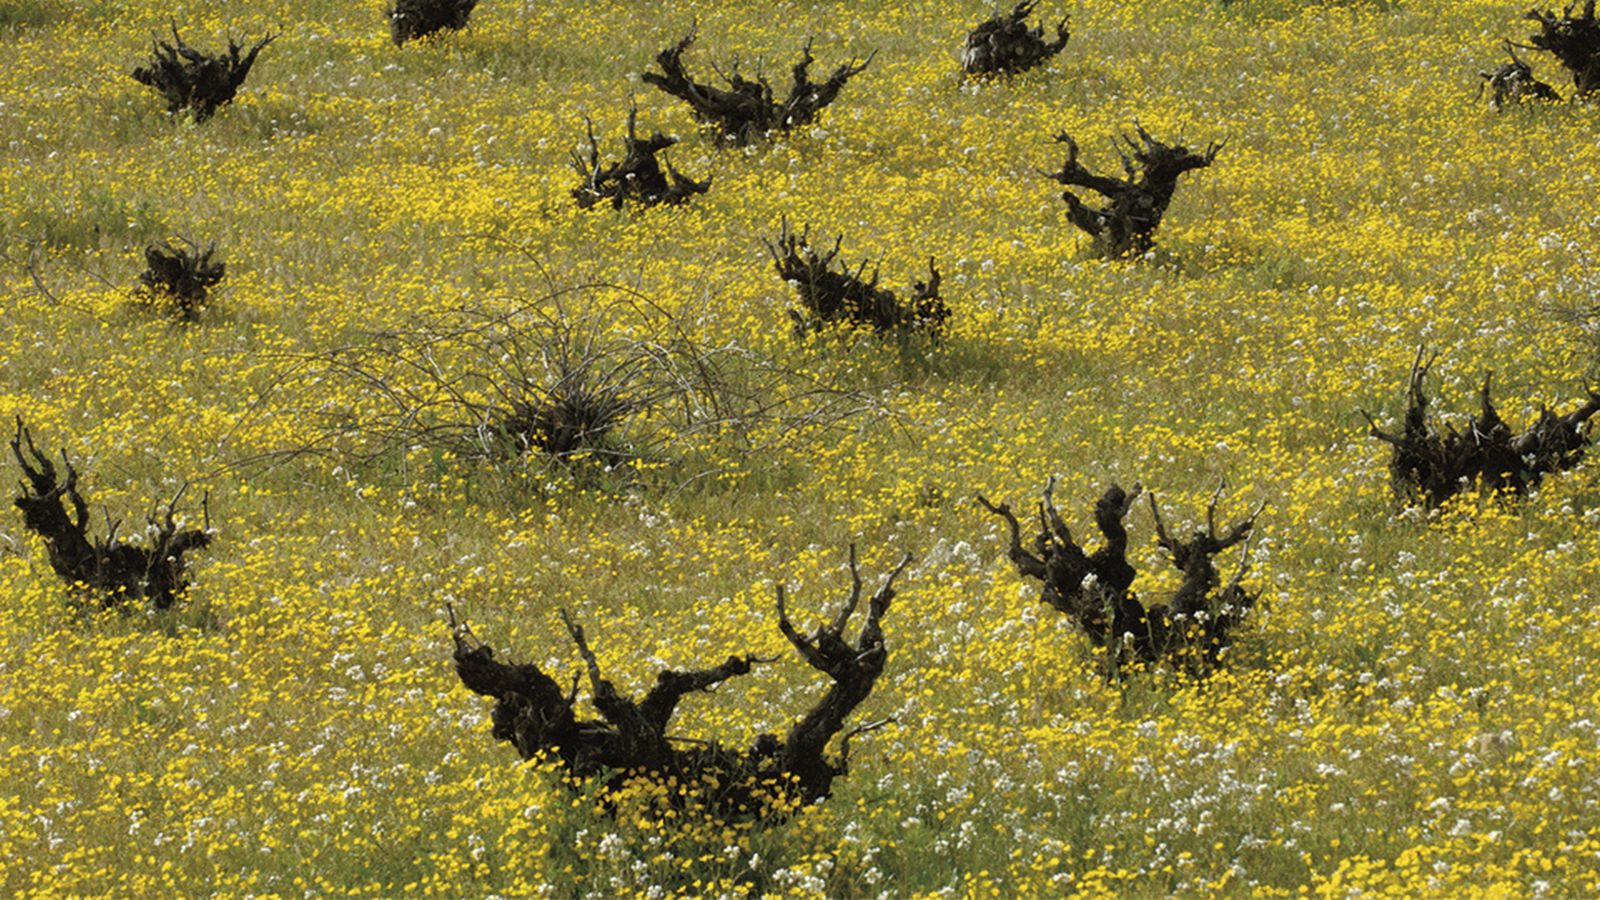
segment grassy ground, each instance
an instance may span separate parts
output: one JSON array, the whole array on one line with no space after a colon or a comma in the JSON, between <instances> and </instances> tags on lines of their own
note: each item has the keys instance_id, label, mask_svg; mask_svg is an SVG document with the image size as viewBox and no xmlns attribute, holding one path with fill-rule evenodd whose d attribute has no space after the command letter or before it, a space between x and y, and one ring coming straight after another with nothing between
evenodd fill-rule
<instances>
[{"instance_id":1,"label":"grassy ground","mask_svg":"<svg viewBox=\"0 0 1600 900\"><path fill-rule=\"evenodd\" d=\"M334 893L488 895L765 891L837 895L1349 892L1591 894L1600 889L1595 587L1600 581L1600 483L1591 467L1558 477L1524 504L1463 502L1435 517L1393 514L1383 447L1365 437L1361 408L1393 421L1416 346L1436 348L1440 410L1466 410L1486 369L1513 424L1582 395L1582 343L1548 308L1594 302L1596 110L1571 104L1493 112L1473 99L1477 70L1498 64L1499 39L1526 35L1518 3L1072 2L1073 42L1049 69L1003 83L961 84L955 52L985 3L483 3L465 32L401 49L389 44L379 4L25 0L0 4L0 420L22 414L44 443L73 453L94 503L131 524L185 483L208 491L218 542L197 557L189 606L176 615L77 615L17 515L0 521L0 758L0 894ZM843 598L849 541L875 574L905 549L918 556L887 623L890 667L861 716L898 722L859 741L852 771L828 802L778 829L727 829L601 816L489 736L486 705L455 682L443 612L453 602L488 642L564 676L577 665L554 611L571 607L619 684L640 688L661 668L785 650L770 608L777 579L806 619ZM636 468L571 475L535 459L495 467L424 448L356 463L359 439L295 457L328 424L381 407L381 397L317 368L331 352L463 307L497 311L596 283L625 287L657 303L703 347L730 348L847 393L862 411L782 433L681 435ZM1161 672L1107 686L1085 640L1008 567L1001 533L974 494L1026 502L1053 473L1062 509L1082 531L1104 483L1141 481L1186 525L1225 476L1229 517L1266 499L1251 581L1270 602L1222 675L1200 686ZM781 75L810 34L821 66L879 53L817 126L752 150L718 150L636 73L699 18L691 65L735 55ZM901 291L937 256L954 316L939 347L840 336L797 345L763 244L785 219L843 239L847 259L881 258L886 283ZM1150 259L1117 264L1088 259L1044 170L1060 165L1056 131L1072 131L1092 169L1116 169L1108 140L1138 120L1159 136L1229 141L1213 167L1186 178ZM567 197L585 115L614 140L632 96L643 124L684 136L671 159L713 189L682 210L579 212ZM203 125L168 118L157 98L125 75L172 16L196 46L280 30L236 102ZM685 706L676 731L731 741L786 727L819 686L793 657ZM178 326L129 302L145 242L176 235L215 244L230 273L202 324ZM1170 587L1143 508L1130 517L1146 597ZM595 289L568 295L573 316L616 294Z\"/></svg>"}]
</instances>

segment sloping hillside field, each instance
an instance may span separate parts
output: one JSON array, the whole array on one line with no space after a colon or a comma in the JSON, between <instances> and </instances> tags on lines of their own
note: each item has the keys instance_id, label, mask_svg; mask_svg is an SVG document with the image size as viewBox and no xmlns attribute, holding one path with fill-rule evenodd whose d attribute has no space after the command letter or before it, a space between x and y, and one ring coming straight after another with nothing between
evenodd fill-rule
<instances>
[{"instance_id":1,"label":"sloping hillside field","mask_svg":"<svg viewBox=\"0 0 1600 900\"><path fill-rule=\"evenodd\" d=\"M1595 896L1600 880L1600 459L1583 456L1600 292L1600 112L1543 37L1599 28L1581 5L1539 23L1515 0L1044 0L1025 17L1043 36L962 53L966 34L998 11L980 0L734 3L484 0L424 38L373 1L0 0L0 426L5 503L0 522L0 895L1019 896L1338 894ZM729 102L727 77L754 86L743 118L702 125L689 101ZM963 77L971 64L1026 57L1027 72Z\"/></svg>"}]
</instances>

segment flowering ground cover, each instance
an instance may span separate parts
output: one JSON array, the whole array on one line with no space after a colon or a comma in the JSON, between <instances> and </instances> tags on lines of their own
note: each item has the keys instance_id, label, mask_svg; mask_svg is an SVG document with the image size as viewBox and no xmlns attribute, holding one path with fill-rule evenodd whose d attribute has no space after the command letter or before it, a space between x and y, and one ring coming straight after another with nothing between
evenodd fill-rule
<instances>
[{"instance_id":1,"label":"flowering ground cover","mask_svg":"<svg viewBox=\"0 0 1600 900\"><path fill-rule=\"evenodd\" d=\"M67 450L94 514L130 537L187 483L178 516L194 527L205 495L215 539L187 559L188 597L170 610L100 609L60 582L16 510L0 517L0 893L11 895L369 894L374 895L1020 895L1349 893L1575 895L1600 893L1600 473L1586 461L1517 501L1464 493L1435 513L1399 508L1363 411L1396 428L1418 345L1429 348L1435 411L1464 422L1486 371L1508 422L1581 401L1594 350L1566 311L1595 304L1599 112L1577 102L1488 105L1478 78L1534 27L1504 0L1302 3L1291 0L1073 0L1035 13L1047 24L1071 13L1069 45L1045 65L1011 79L962 80L964 34L994 11L983 2L715 4L485 0L466 27L396 47L379 3L15 0L0 10L0 422L22 416L46 453ZM647 796L601 797L490 737L489 705L454 675L447 604L502 658L534 662L562 683L583 665L557 613L569 610L618 688L643 694L661 668L707 667L736 654L777 660L679 708L674 735L737 745L790 727L819 688L777 627L776 584L806 631L848 593L851 542L869 579L913 553L883 624L888 664L853 721L895 720L859 738L830 798L773 823L725 822ZM1010 535L977 495L1027 511L1051 474L1057 507L1080 537L1106 484L1142 484L1174 531L1193 529L1222 478L1219 520L1256 519L1244 583L1261 598L1209 679L1159 668L1107 677L1104 655L1005 558ZM1196 150L1226 138L1212 165L1185 175L1149 252L1137 259L1097 259L1052 182L1067 131L1095 171L1117 171L1111 141L1135 124ZM813 123L739 148L701 132L687 107L638 79L697 20L696 74L734 58L782 83L810 37L817 77L876 53ZM843 240L842 260L881 262L883 286L906 298L935 258L948 313L938 337L833 329L797 336L767 246L785 226ZM628 404L604 442L556 446L548 418L503 416L508 331L558 340L638 354L655 402ZM630 101L641 131L679 136L665 156L710 189L674 206L579 209L571 154L623 133ZM273 35L233 100L200 123L129 77L173 20L201 50ZM186 240L227 266L192 322L139 293L147 245ZM1127 515L1140 596L1169 594L1179 583L1142 502ZM1541 78L1571 93L1553 57L1523 50ZM703 385L662 376L715 362Z\"/></svg>"}]
</instances>

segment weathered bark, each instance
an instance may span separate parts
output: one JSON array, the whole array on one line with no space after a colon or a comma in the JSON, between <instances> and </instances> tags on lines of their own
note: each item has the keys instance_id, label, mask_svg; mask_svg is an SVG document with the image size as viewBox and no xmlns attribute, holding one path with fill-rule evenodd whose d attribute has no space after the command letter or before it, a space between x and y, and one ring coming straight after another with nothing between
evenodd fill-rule
<instances>
[{"instance_id":1,"label":"weathered bark","mask_svg":"<svg viewBox=\"0 0 1600 900\"><path fill-rule=\"evenodd\" d=\"M846 83L870 64L872 57L858 64L854 59L837 67L825 82L810 81L809 68L814 59L809 39L804 47L801 58L792 68L792 83L786 98L778 102L772 87L760 72L752 81L740 75L736 61L725 74L717 70L727 87L720 87L695 81L684 68L681 56L697 37L693 30L684 38L659 53L655 60L661 71L641 73L644 81L689 104L696 119L713 129L717 141L740 146L769 133L788 130L815 121L822 110L834 101Z\"/></svg>"},{"instance_id":2,"label":"weathered bark","mask_svg":"<svg viewBox=\"0 0 1600 900\"><path fill-rule=\"evenodd\" d=\"M1093 174L1078 161L1078 145L1067 133L1060 133L1055 140L1067 146L1067 157L1060 172L1049 174L1052 179L1069 187L1082 187L1100 194L1108 201L1098 210L1088 208L1071 190L1062 192L1071 222L1093 238L1096 254L1109 258L1143 255L1154 245L1153 237L1175 193L1178 178L1186 172L1210 166L1223 144L1213 141L1203 153L1192 152L1183 146L1160 143L1135 121L1139 142L1123 137L1132 156L1118 148L1127 180Z\"/></svg>"},{"instance_id":3,"label":"weathered bark","mask_svg":"<svg viewBox=\"0 0 1600 900\"><path fill-rule=\"evenodd\" d=\"M645 206L685 203L693 196L707 192L712 180L696 181L682 175L660 153L677 143L677 139L655 132L649 139L640 139L636 132L637 109L630 108L627 121L627 135L624 140L625 152L623 160L602 168L592 123L586 120L590 150L587 157L574 151L573 166L583 181L571 192L579 207L589 209L602 202L609 202L614 209L620 209L628 200Z\"/></svg>"},{"instance_id":4,"label":"weathered bark","mask_svg":"<svg viewBox=\"0 0 1600 900\"><path fill-rule=\"evenodd\" d=\"M1591 391L1586 402L1562 416L1544 408L1538 420L1526 430L1516 434L1500 416L1491 399L1490 376L1486 375L1480 394L1480 414L1469 418L1464 432L1447 425L1442 432L1429 421L1424 380L1435 358L1425 361L1420 347L1408 378L1408 404L1401 433L1395 434L1381 429L1371 415L1362 411L1369 423L1371 436L1389 444L1393 450L1390 464L1391 482L1396 497L1403 505L1420 501L1428 508L1436 508L1473 484L1490 493L1509 492L1522 496L1546 474L1570 469L1582 460L1589 442L1585 423L1600 410L1600 394Z\"/></svg>"},{"instance_id":5,"label":"weathered bark","mask_svg":"<svg viewBox=\"0 0 1600 900\"><path fill-rule=\"evenodd\" d=\"M170 244L148 246L145 251L147 268L139 277L148 299L155 304L168 306L186 321L196 321L205 307L210 288L219 283L225 275L225 264L212 259L215 248L213 243L200 252L197 246L175 248Z\"/></svg>"},{"instance_id":6,"label":"weathered bark","mask_svg":"<svg viewBox=\"0 0 1600 900\"><path fill-rule=\"evenodd\" d=\"M477 0L398 0L387 12L394 44L399 45L446 29L459 30L466 26Z\"/></svg>"},{"instance_id":7,"label":"weathered bark","mask_svg":"<svg viewBox=\"0 0 1600 900\"><path fill-rule=\"evenodd\" d=\"M9 443L24 476L15 505L22 511L25 526L44 540L52 569L70 585L94 592L104 608L144 599L157 609L171 608L188 587L185 553L210 545L209 523L202 529L178 529L173 511L183 491L167 507L163 517L149 516L154 536L148 547L116 539L116 523L110 523L106 536L90 538L88 504L77 489L78 474L63 450L64 482L58 480L54 464L38 450L19 417L16 436Z\"/></svg>"},{"instance_id":8,"label":"weathered bark","mask_svg":"<svg viewBox=\"0 0 1600 900\"><path fill-rule=\"evenodd\" d=\"M1118 677L1126 663L1166 663L1200 677L1220 666L1223 654L1256 602L1256 595L1241 585L1248 568L1248 546L1235 576L1223 587L1214 562L1216 555L1247 540L1264 504L1219 535L1215 523L1215 507L1223 489L1219 487L1206 510L1206 531L1196 530L1188 540L1173 538L1166 528L1152 495L1149 499L1160 546L1168 552L1183 579L1166 603L1146 606L1132 589L1137 573L1127 557L1129 538L1124 520L1142 490L1136 483L1131 493L1112 483L1096 504L1094 518L1104 543L1091 554L1079 544L1053 504L1053 477L1044 489L1038 515L1040 529L1031 552L1022 545L1020 522L1007 504L994 504L980 494L977 502L1007 523L1010 536L1009 556L1021 576L1042 582L1041 600L1072 618L1094 646L1106 649L1107 676Z\"/></svg>"},{"instance_id":9,"label":"weathered bark","mask_svg":"<svg viewBox=\"0 0 1600 900\"><path fill-rule=\"evenodd\" d=\"M789 310L799 336L839 323L855 327L867 327L879 334L925 331L937 339L951 311L938 292L942 278L930 256L928 281L913 282L910 301L903 302L891 291L878 287L879 273L877 266L868 280L863 280L867 260L854 273L842 265L837 271L832 268L843 241L840 235L831 251L821 252L808 243L809 227L796 236L783 223L777 242L765 242L779 275L796 287L802 308Z\"/></svg>"},{"instance_id":10,"label":"weathered bark","mask_svg":"<svg viewBox=\"0 0 1600 900\"><path fill-rule=\"evenodd\" d=\"M196 121L204 121L213 115L216 109L232 100L250 72L260 51L278 36L269 34L246 50L230 36L227 54L214 55L201 52L187 45L172 25L173 44L155 40L150 63L133 70L131 77L160 92L166 100L170 114L191 109Z\"/></svg>"},{"instance_id":11,"label":"weathered bark","mask_svg":"<svg viewBox=\"0 0 1600 900\"><path fill-rule=\"evenodd\" d=\"M1506 104L1530 101L1558 101L1562 98L1552 87L1534 77L1532 67L1517 55L1513 46L1507 41L1505 48L1511 60L1492 71L1480 71L1479 75L1483 82L1479 89L1480 97L1486 87L1490 93L1489 104L1497 110L1503 108Z\"/></svg>"},{"instance_id":12,"label":"weathered bark","mask_svg":"<svg viewBox=\"0 0 1600 900\"><path fill-rule=\"evenodd\" d=\"M1242 581L1248 569L1248 546L1243 553L1238 570L1226 585L1222 585L1214 560L1217 555L1248 540L1256 518L1264 508L1264 502L1246 519L1238 521L1219 536L1216 529L1215 509L1224 487L1220 485L1206 508L1206 530L1194 529L1188 540L1173 537L1166 528L1153 494L1148 497L1160 544L1183 577L1164 607L1156 606L1149 610L1149 620L1164 624L1165 655L1195 672L1211 671L1220 663L1223 651L1231 645L1233 632L1242 624L1254 606L1258 595L1243 588Z\"/></svg>"},{"instance_id":13,"label":"weathered bark","mask_svg":"<svg viewBox=\"0 0 1600 900\"><path fill-rule=\"evenodd\" d=\"M977 26L968 34L961 55L963 70L967 75L1013 74L1028 70L1049 60L1062 51L1069 41L1066 16L1056 26L1057 38L1053 41L1045 41L1043 26L1029 28L1025 21L1037 4L1037 0L1023 0L1008 13L999 13Z\"/></svg>"},{"instance_id":14,"label":"weathered bark","mask_svg":"<svg viewBox=\"0 0 1600 900\"><path fill-rule=\"evenodd\" d=\"M1569 3L1559 17L1553 10L1532 9L1525 17L1541 26L1541 31L1528 38L1530 46L1551 52L1572 75L1576 97L1583 98L1600 89L1600 23L1596 17L1596 0L1586 0L1580 14L1573 16L1576 3Z\"/></svg>"},{"instance_id":15,"label":"weathered bark","mask_svg":"<svg viewBox=\"0 0 1600 900\"><path fill-rule=\"evenodd\" d=\"M551 754L575 781L600 780L609 788L632 776L676 780L679 785L706 784L705 775L715 775L717 796L705 799L716 813L733 818L761 815L776 806L814 803L828 796L834 780L848 771L849 738L882 722L843 734L837 758L826 751L856 708L869 696L888 658L880 623L896 593L892 583L911 561L906 556L868 599L866 621L853 642L845 632L861 600L862 583L853 546L850 557L852 592L834 617L809 636L801 635L788 618L784 587L777 588L778 628L807 663L830 677L831 685L780 741L772 733L758 736L747 751L733 750L715 741L689 741L667 734L672 716L685 696L708 689L774 660L734 655L709 670L661 671L651 691L640 701L622 695L603 675L582 627L563 611L561 617L583 660L598 720L579 718L575 711L577 683L566 693L536 666L503 664L451 613L456 671L468 690L494 699L493 737L513 744L524 759Z\"/></svg>"}]
</instances>

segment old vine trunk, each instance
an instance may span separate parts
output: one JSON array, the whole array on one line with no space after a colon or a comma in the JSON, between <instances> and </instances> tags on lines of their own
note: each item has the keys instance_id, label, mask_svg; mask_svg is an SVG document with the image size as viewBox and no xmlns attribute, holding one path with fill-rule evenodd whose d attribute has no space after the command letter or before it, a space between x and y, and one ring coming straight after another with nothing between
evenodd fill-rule
<instances>
[{"instance_id":1,"label":"old vine trunk","mask_svg":"<svg viewBox=\"0 0 1600 900\"><path fill-rule=\"evenodd\" d=\"M734 655L710 669L660 671L653 688L640 700L623 695L603 674L584 630L566 611L560 615L588 674L592 705L601 718L582 717L576 709L577 683L567 693L536 665L503 663L452 613L455 669L465 687L494 700L492 736L513 745L524 759L554 757L576 782L601 781L606 788L620 787L628 778L645 777L712 793L696 798L718 814L733 818L756 817L827 798L835 779L848 771L850 737L883 723L875 723L844 732L845 722L871 693L889 658L881 623L895 595L894 582L911 560L905 556L867 600L866 620L853 640L846 634L849 622L860 604L863 586L853 546L850 553L851 591L835 615L809 635L802 635L789 619L784 586L776 588L777 627L807 664L828 676L829 686L780 740L775 734L761 734L743 751L715 741L682 741L667 733L674 711L687 695L711 688L773 660ZM837 757L828 755L828 745L843 732Z\"/></svg>"}]
</instances>

